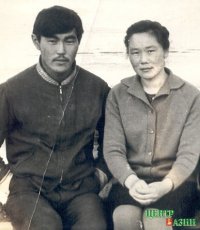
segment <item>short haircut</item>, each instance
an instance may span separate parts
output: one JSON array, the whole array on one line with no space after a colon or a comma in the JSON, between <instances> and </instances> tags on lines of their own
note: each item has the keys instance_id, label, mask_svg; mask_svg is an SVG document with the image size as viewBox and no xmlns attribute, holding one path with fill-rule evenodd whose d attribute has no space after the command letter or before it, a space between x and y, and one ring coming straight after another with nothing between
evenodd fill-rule
<instances>
[{"instance_id":1,"label":"short haircut","mask_svg":"<svg viewBox=\"0 0 200 230\"><path fill-rule=\"evenodd\" d=\"M164 50L168 50L169 48L170 43L169 40L169 31L165 28L167 27L162 26L159 22L147 20L141 20L143 21L139 21L133 24L127 29L125 39L124 37L124 42L128 53L129 41L130 38L133 34L138 33L148 32L151 33L157 39L158 43L162 46Z\"/></svg>"},{"instance_id":2,"label":"short haircut","mask_svg":"<svg viewBox=\"0 0 200 230\"><path fill-rule=\"evenodd\" d=\"M81 41L82 35L84 31L83 30L82 22L80 18L76 12L70 9L60 6L54 6L43 10L39 12L35 20L35 22L33 28L33 34L35 34L40 41L41 36L48 37L50 37L56 34L60 34L72 31L74 29L75 29L79 43Z\"/></svg>"}]
</instances>

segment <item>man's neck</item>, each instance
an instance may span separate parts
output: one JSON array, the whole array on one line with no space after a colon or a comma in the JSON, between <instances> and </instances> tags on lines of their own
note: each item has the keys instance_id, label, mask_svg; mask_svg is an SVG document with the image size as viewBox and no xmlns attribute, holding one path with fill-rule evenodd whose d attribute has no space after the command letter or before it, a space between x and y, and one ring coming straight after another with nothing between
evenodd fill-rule
<instances>
[{"instance_id":1,"label":"man's neck","mask_svg":"<svg viewBox=\"0 0 200 230\"><path fill-rule=\"evenodd\" d=\"M77 68L76 63L75 61L73 65L72 66L71 71L68 72L70 72L69 74L65 72L66 73L62 75L64 76L59 75L55 77L56 76L52 76L52 74L49 74L44 68L41 64L40 60L38 64L37 63L37 68L38 72L42 77L43 78L47 81L54 84L59 85L65 85L69 83L75 76L77 72Z\"/></svg>"},{"instance_id":2,"label":"man's neck","mask_svg":"<svg viewBox=\"0 0 200 230\"><path fill-rule=\"evenodd\" d=\"M65 73L58 73L54 72L54 73L48 70L42 62L41 58L40 57L39 61L42 68L50 78L51 78L60 84L62 82L69 77L70 77L70 76L74 70L76 65L75 61L69 70L64 72Z\"/></svg>"},{"instance_id":3,"label":"man's neck","mask_svg":"<svg viewBox=\"0 0 200 230\"><path fill-rule=\"evenodd\" d=\"M64 80L68 78L73 71L73 70L71 67L70 70L64 73L52 74L49 73L44 69L47 74L53 79L57 82L60 83L64 81Z\"/></svg>"}]
</instances>

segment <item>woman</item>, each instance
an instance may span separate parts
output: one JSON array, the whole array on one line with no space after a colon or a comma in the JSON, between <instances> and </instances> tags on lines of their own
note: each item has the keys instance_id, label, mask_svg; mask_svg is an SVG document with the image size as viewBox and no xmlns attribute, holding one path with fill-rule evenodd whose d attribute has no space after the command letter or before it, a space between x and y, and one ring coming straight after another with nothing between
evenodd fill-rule
<instances>
[{"instance_id":1,"label":"woman","mask_svg":"<svg viewBox=\"0 0 200 230\"><path fill-rule=\"evenodd\" d=\"M200 147L199 135L200 131L200 92L194 87L173 74L169 69L165 67L165 59L167 58L169 50L169 31L159 23L147 20L143 20L131 25L128 29L125 38L125 44L128 56L135 72L136 76L130 77L123 80L111 90L107 101L104 146L105 159L112 174L120 182L114 185L110 194L110 201L113 205L115 209L113 214L114 228L118 230L121 229L141 229L143 224L145 229L165 229L166 223L166 218L184 218L193 216L194 204L196 197L196 186L195 182L196 174L196 167L199 159ZM157 218L149 218L148 214L151 209L159 209ZM164 216L159 218L163 212ZM168 225L166 229L171 229ZM172 210L172 212L164 212L167 211Z\"/></svg>"}]
</instances>

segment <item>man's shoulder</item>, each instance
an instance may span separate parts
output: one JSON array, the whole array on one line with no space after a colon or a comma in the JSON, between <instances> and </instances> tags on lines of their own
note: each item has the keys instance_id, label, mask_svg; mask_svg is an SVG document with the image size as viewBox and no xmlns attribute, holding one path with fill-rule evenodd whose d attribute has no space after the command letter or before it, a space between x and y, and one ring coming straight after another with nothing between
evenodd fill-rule
<instances>
[{"instance_id":1,"label":"man's shoulder","mask_svg":"<svg viewBox=\"0 0 200 230\"><path fill-rule=\"evenodd\" d=\"M18 82L20 83L24 81L30 81L30 80L33 76L35 72L36 68L35 69L36 65L32 65L34 66L31 66L15 75L7 80L7 83L10 84L17 84Z\"/></svg>"},{"instance_id":2,"label":"man's shoulder","mask_svg":"<svg viewBox=\"0 0 200 230\"><path fill-rule=\"evenodd\" d=\"M108 85L102 78L91 72L79 66L78 65L79 71L80 79L85 82L89 84L95 84L104 86L108 86Z\"/></svg>"}]
</instances>

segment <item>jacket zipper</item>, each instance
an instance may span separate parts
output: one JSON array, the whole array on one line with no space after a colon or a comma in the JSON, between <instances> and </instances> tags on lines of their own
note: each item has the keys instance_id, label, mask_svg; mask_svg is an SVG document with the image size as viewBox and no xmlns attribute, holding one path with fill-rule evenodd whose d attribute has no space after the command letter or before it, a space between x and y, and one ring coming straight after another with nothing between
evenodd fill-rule
<instances>
[{"instance_id":1,"label":"jacket zipper","mask_svg":"<svg viewBox=\"0 0 200 230\"><path fill-rule=\"evenodd\" d=\"M60 83L59 88L60 101L62 102L62 101L63 97L62 99L63 93L62 86ZM61 185L63 178L63 168L61 171L60 181L59 181Z\"/></svg>"},{"instance_id":2,"label":"jacket zipper","mask_svg":"<svg viewBox=\"0 0 200 230\"><path fill-rule=\"evenodd\" d=\"M62 85L59 85L59 92L61 103L62 101L62 92L63 94L62 89Z\"/></svg>"},{"instance_id":3,"label":"jacket zipper","mask_svg":"<svg viewBox=\"0 0 200 230\"><path fill-rule=\"evenodd\" d=\"M60 179L60 185L62 183L63 177L63 170L62 168Z\"/></svg>"}]
</instances>

